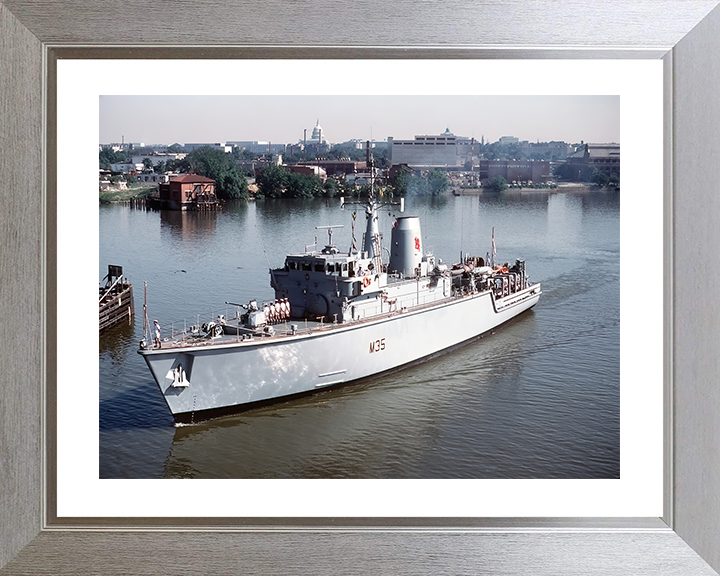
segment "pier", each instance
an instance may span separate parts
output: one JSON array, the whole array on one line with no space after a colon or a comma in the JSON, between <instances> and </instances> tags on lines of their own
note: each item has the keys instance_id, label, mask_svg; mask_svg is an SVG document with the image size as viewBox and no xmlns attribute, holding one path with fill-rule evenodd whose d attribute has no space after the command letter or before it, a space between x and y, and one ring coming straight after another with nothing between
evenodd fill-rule
<instances>
[{"instance_id":1,"label":"pier","mask_svg":"<svg viewBox=\"0 0 720 576\"><path fill-rule=\"evenodd\" d=\"M100 287L99 298L99 329L100 331L116 324L125 319L131 320L134 315L134 303L132 286L128 279L123 276L121 266L109 265L106 284Z\"/></svg>"}]
</instances>

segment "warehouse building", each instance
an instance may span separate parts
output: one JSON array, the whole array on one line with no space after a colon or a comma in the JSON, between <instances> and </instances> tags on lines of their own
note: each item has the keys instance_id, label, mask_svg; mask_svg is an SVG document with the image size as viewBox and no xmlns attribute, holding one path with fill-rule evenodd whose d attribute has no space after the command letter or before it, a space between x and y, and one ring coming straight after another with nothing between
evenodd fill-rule
<instances>
[{"instance_id":1,"label":"warehouse building","mask_svg":"<svg viewBox=\"0 0 720 576\"><path fill-rule=\"evenodd\" d=\"M478 150L473 150L475 143L474 139L454 135L447 129L444 133L437 135L418 135L412 140L397 140L392 137L388 137L388 143L391 165L406 165L412 168L440 168L455 169L463 167L470 157L471 153L477 154Z\"/></svg>"}]
</instances>

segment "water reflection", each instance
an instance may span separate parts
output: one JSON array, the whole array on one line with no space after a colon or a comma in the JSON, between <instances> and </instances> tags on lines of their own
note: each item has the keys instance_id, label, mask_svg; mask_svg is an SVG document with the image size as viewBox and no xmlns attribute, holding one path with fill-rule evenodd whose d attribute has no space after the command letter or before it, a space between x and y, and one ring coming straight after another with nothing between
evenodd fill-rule
<instances>
[{"instance_id":1,"label":"water reflection","mask_svg":"<svg viewBox=\"0 0 720 576\"><path fill-rule=\"evenodd\" d=\"M611 478L619 475L619 194L563 194L536 193L473 197L407 198L406 215L420 215L426 245L444 260L456 260L461 250L484 256L490 248L491 231L494 226L499 259L525 258L531 279L544 282L540 305L486 338L425 364L398 373L259 410L190 427L175 428L163 400L136 348L143 328L140 319L111 333L100 344L100 444L102 477L194 477L211 478L326 477L489 478L508 477ZM142 281L147 279L150 316L166 324L215 309L226 300L238 302L272 297L267 268L283 265L285 254L327 237L314 229L316 225L343 224L332 239L343 251L351 244L350 208L339 211L339 199L232 202L221 212L206 214L157 213L118 206L101 206L100 276L105 274L108 262L121 263L134 279L137 311L142 310ZM388 239L391 219L385 211L381 218L381 228ZM364 227L355 230L359 242Z\"/></svg>"},{"instance_id":2,"label":"water reflection","mask_svg":"<svg viewBox=\"0 0 720 576\"><path fill-rule=\"evenodd\" d=\"M576 196L564 194L558 194L549 196L547 207L547 230L546 241L548 248L557 247L558 249L571 250L575 248L582 226L583 209L581 200Z\"/></svg>"},{"instance_id":3,"label":"water reflection","mask_svg":"<svg viewBox=\"0 0 720 576\"><path fill-rule=\"evenodd\" d=\"M151 379L130 388L123 386L124 376L120 371L116 382L117 386L113 391L106 389L100 399L100 430L111 430L149 428L167 428L173 425L173 419L159 393L156 384ZM110 386L114 383L110 381L106 384Z\"/></svg>"},{"instance_id":4,"label":"water reflection","mask_svg":"<svg viewBox=\"0 0 720 576\"><path fill-rule=\"evenodd\" d=\"M216 211L191 211L169 210L160 210L160 221L162 229L168 230L174 238L182 240L189 240L199 235L214 235L217 225L217 221L219 213Z\"/></svg>"},{"instance_id":5,"label":"water reflection","mask_svg":"<svg viewBox=\"0 0 720 576\"><path fill-rule=\"evenodd\" d=\"M136 316L123 320L117 324L102 331L99 335L99 351L101 355L107 354L112 358L116 360L122 359L125 355L127 346L134 341ZM138 308L136 305L135 309L137 313ZM142 311L141 305L139 310Z\"/></svg>"},{"instance_id":6,"label":"water reflection","mask_svg":"<svg viewBox=\"0 0 720 576\"><path fill-rule=\"evenodd\" d=\"M466 457L468 437L483 433L489 420L510 422L520 389L506 383L516 381L524 369L523 342L528 330L533 330L533 320L517 319L508 324L506 331L469 344L444 356L399 372L260 409L195 425L177 428L165 469L165 477L230 478L421 478L483 475L484 461ZM443 465L438 466L441 454L455 458L450 470ZM505 406L498 411L498 402Z\"/></svg>"}]
</instances>

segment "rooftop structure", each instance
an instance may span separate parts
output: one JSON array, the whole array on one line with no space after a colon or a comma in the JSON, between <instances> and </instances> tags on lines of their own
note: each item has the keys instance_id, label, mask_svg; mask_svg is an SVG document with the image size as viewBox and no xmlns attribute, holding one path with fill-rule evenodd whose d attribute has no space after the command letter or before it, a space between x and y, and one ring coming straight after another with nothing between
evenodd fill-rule
<instances>
[{"instance_id":1,"label":"rooftop structure","mask_svg":"<svg viewBox=\"0 0 720 576\"><path fill-rule=\"evenodd\" d=\"M208 147L220 150L228 153L232 151L232 147L223 142L224 143L185 143L184 147L187 152L190 152L198 148L204 147Z\"/></svg>"}]
</instances>

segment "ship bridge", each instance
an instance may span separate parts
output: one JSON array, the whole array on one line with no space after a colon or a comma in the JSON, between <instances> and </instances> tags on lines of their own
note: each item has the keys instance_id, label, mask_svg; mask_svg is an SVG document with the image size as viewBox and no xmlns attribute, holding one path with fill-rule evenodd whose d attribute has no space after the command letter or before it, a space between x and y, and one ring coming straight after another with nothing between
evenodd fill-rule
<instances>
[{"instance_id":1,"label":"ship bridge","mask_svg":"<svg viewBox=\"0 0 720 576\"><path fill-rule=\"evenodd\" d=\"M302 254L291 254L286 257L284 268L270 270L271 284L278 299L287 298L290 304L292 318L324 318L341 322L346 320L345 315L349 301L374 296L387 282L387 275L383 269L378 270L368 253L355 251L341 252L335 245L327 245L321 250L309 250Z\"/></svg>"}]
</instances>

